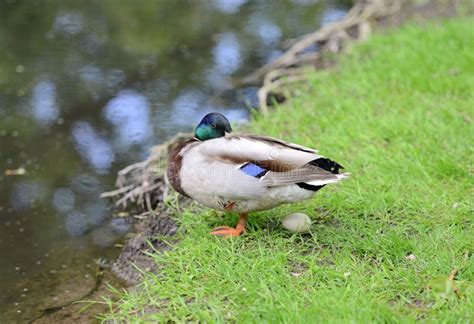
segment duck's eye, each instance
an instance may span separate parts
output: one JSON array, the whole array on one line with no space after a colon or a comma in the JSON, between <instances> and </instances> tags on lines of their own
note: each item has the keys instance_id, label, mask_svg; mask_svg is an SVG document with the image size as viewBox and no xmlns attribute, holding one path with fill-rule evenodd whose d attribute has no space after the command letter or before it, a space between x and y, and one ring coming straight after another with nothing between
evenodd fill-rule
<instances>
[{"instance_id":1,"label":"duck's eye","mask_svg":"<svg viewBox=\"0 0 474 324\"><path fill-rule=\"evenodd\" d=\"M212 128L216 128L217 126L217 125L213 123L212 125L211 123L211 126Z\"/></svg>"}]
</instances>

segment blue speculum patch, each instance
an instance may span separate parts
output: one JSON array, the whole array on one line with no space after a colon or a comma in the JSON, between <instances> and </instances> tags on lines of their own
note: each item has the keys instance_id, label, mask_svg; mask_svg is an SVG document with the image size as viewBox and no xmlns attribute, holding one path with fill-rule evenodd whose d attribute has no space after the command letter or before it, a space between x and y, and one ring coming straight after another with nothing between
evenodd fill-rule
<instances>
[{"instance_id":1,"label":"blue speculum patch","mask_svg":"<svg viewBox=\"0 0 474 324\"><path fill-rule=\"evenodd\" d=\"M257 165L249 162L241 167L240 170L241 170L248 175L257 178L259 178L266 174L269 171L265 169L264 169Z\"/></svg>"}]
</instances>

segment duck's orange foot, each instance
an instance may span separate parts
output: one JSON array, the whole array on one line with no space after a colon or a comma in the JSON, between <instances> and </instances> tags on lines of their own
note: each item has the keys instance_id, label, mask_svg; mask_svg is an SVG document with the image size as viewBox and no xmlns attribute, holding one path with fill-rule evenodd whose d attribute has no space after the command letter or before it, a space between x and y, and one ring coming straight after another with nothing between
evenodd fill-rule
<instances>
[{"instance_id":1,"label":"duck's orange foot","mask_svg":"<svg viewBox=\"0 0 474 324\"><path fill-rule=\"evenodd\" d=\"M240 218L235 228L230 227L226 226L221 226L216 228L211 231L211 234L216 236L231 237L237 237L241 235L243 233L245 233L245 228L247 221L247 214L240 214Z\"/></svg>"},{"instance_id":2,"label":"duck's orange foot","mask_svg":"<svg viewBox=\"0 0 474 324\"><path fill-rule=\"evenodd\" d=\"M212 230L211 233L212 235L226 237L237 237L241 235L242 233L246 233L243 227L237 226L237 228L233 228L228 226L221 226Z\"/></svg>"}]
</instances>

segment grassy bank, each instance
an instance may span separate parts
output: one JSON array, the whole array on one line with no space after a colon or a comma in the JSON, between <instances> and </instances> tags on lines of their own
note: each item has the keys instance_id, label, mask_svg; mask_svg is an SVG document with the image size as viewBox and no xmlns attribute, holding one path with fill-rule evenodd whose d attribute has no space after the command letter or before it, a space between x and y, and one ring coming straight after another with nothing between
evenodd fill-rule
<instances>
[{"instance_id":1,"label":"grassy bank","mask_svg":"<svg viewBox=\"0 0 474 324\"><path fill-rule=\"evenodd\" d=\"M124 293L105 318L112 320L233 321L325 322L342 321L414 321L421 318L430 321L464 322L473 321L474 297L463 285L474 280L473 188L474 30L472 19L458 18L453 20L403 28L371 39L368 43L352 48L332 70L311 75L311 90L279 107L267 118L258 117L250 123L250 131L277 137L312 147L341 163L353 175L350 180L322 189L313 200L252 215L247 235L234 239L222 239L207 235L211 228L219 224L234 225L237 216L229 214L222 216L213 211L186 210L179 219L186 231L171 251L154 256L161 267L158 275L149 275L137 289ZM290 235L281 228L281 219L290 212L305 211L314 221L311 235ZM446 288L446 280L453 269L459 269L455 282L458 292Z\"/></svg>"}]
</instances>

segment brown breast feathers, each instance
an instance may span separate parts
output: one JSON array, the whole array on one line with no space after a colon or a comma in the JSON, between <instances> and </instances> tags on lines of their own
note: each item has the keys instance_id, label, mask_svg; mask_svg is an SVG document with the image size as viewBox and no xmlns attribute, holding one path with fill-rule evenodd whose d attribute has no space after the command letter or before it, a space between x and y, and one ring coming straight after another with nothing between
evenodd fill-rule
<instances>
[{"instance_id":1,"label":"brown breast feathers","mask_svg":"<svg viewBox=\"0 0 474 324\"><path fill-rule=\"evenodd\" d=\"M196 139L191 139L177 145L171 149L168 160L168 164L167 175L169 182L174 190L183 195L189 197L184 191L181 186L180 172L182 164L183 157L180 153L183 148L192 143L196 141Z\"/></svg>"}]
</instances>

